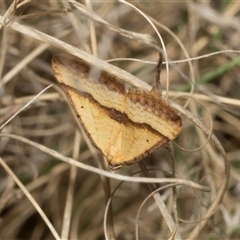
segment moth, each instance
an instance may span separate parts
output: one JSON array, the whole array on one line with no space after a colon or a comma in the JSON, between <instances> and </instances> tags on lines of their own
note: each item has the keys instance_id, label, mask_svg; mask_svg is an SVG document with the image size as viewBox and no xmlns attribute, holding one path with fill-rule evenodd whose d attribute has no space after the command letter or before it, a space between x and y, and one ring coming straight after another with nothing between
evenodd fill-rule
<instances>
[{"instance_id":1,"label":"moth","mask_svg":"<svg viewBox=\"0 0 240 240\"><path fill-rule=\"evenodd\" d=\"M52 66L56 79L63 90L71 106L79 120L83 129L93 144L106 158L110 167L114 169L122 165L126 165L138 162L158 148L177 137L181 131L182 125L181 117L169 106L165 103L161 96L153 90L149 92L138 89L126 89L124 82L116 76L100 69L93 71L91 66L83 60L70 57L60 56L54 56L52 60Z\"/></svg>"}]
</instances>

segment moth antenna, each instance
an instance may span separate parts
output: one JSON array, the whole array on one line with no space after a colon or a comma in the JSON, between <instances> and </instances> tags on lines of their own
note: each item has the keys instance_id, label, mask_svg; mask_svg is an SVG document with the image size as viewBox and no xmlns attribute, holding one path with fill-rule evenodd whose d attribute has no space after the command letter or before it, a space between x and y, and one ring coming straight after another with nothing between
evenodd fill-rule
<instances>
[{"instance_id":1,"label":"moth antenna","mask_svg":"<svg viewBox=\"0 0 240 240\"><path fill-rule=\"evenodd\" d=\"M161 71L161 67L163 60L163 56L161 52L159 54L159 59L157 64L157 68L155 82L156 89L159 91L161 97L162 94L161 85L160 77Z\"/></svg>"}]
</instances>

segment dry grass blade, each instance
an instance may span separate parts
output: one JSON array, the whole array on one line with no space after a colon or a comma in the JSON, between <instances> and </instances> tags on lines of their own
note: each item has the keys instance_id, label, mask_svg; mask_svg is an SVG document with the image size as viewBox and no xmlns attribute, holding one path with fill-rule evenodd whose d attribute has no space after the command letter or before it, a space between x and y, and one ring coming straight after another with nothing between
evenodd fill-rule
<instances>
[{"instance_id":1,"label":"dry grass blade","mask_svg":"<svg viewBox=\"0 0 240 240\"><path fill-rule=\"evenodd\" d=\"M32 196L27 190L24 185L20 182L18 178L11 170L7 165L1 157L0 159L0 163L9 174L14 180L24 193L27 198L28 196L28 198L38 212L41 216L43 220L44 220L51 231L55 239L60 239L59 235L58 234L53 226L50 221L42 210L41 208L33 198Z\"/></svg>"},{"instance_id":2,"label":"dry grass blade","mask_svg":"<svg viewBox=\"0 0 240 240\"><path fill-rule=\"evenodd\" d=\"M1 125L0 142L1 165L0 170L0 239L169 239L239 239L240 178L239 169L240 114L239 47L239 15L240 3L236 1L181 2L167 3L163 1L152 2L102 1L87 1L85 5L73 0L36 2L27 0L21 2L14 0L12 2L0 1L0 120ZM111 76L122 79L126 88L136 88L149 92L154 84L154 79L159 79L156 69L159 52L163 53L165 65L157 67L161 74L159 87L164 99L182 118L182 131L170 148L159 148L144 160L144 171L136 164L125 166L115 172L111 172L104 159L84 133L72 113L60 88L55 84L51 87L55 78L51 66L52 56L58 54L70 55L81 59L90 65L94 65ZM143 123L151 122L151 118L142 118ZM212 125L210 124L207 112L211 113ZM195 104L195 98L203 104ZM109 129L110 137L114 129ZM117 100L115 94L111 100ZM108 134L103 135L99 142Z\"/></svg>"},{"instance_id":3,"label":"dry grass blade","mask_svg":"<svg viewBox=\"0 0 240 240\"><path fill-rule=\"evenodd\" d=\"M176 179L167 178L163 178L159 179L154 178L130 177L122 175L116 173L112 173L108 171L103 170L78 162L71 158L63 156L56 151L52 149L50 149L42 145L19 136L11 134L0 134L0 137L6 137L15 139L33 146L41 151L46 153L65 162L70 164L88 171L90 171L106 177L118 180L125 181L133 182L150 183L175 183ZM194 188L205 191L210 191L208 187L200 185L191 181L182 179L177 179L178 183L192 186Z\"/></svg>"}]
</instances>

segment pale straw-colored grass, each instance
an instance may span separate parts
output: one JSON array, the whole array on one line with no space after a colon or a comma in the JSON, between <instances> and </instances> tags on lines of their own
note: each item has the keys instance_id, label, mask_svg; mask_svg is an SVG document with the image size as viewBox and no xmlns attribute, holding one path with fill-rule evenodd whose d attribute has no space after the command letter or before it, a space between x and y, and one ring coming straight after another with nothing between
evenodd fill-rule
<instances>
[{"instance_id":1,"label":"pale straw-colored grass","mask_svg":"<svg viewBox=\"0 0 240 240\"><path fill-rule=\"evenodd\" d=\"M0 196L0 239L180 239L236 239L239 235L239 180L240 113L239 48L239 2L221 3L166 2L133 2L133 5L124 1L108 2L103 1L95 2L87 1L85 5L71 0L62 2L52 1L37 2L27 1L0 2L0 51L1 103L0 116L1 121ZM102 157L81 130L60 89L57 85L49 87L55 81L51 66L51 56L59 53L78 57L119 77L125 82L143 90L149 91L154 83L156 66L160 50L163 54L165 60L161 70L161 84L164 98L183 118L183 129L175 144L156 151L139 165L124 166L115 173L111 172Z\"/></svg>"}]
</instances>

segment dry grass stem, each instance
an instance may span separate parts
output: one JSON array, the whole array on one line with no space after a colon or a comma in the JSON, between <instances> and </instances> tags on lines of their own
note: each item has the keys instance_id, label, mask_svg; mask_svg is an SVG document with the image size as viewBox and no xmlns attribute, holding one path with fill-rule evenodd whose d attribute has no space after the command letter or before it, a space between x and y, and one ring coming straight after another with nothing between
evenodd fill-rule
<instances>
[{"instance_id":1,"label":"dry grass stem","mask_svg":"<svg viewBox=\"0 0 240 240\"><path fill-rule=\"evenodd\" d=\"M239 34L240 3L236 1L189 1L173 2L159 1L155 2L99 1L78 2L74 0L33 2L35 1L0 1L0 167L0 239L219 239L240 239L239 167L240 125ZM51 66L51 59L55 54L72 55L107 72L110 76L120 78L126 84L126 88L138 88L145 91L151 91L154 81L160 79L158 88L166 102L181 116L183 124L182 133L171 144L155 151L139 164L133 164L111 172L104 158L93 145L83 130L81 125L70 109L65 96L56 82ZM163 65L157 64L160 52L163 56ZM156 72L156 68L161 72L161 76Z\"/></svg>"}]
</instances>

